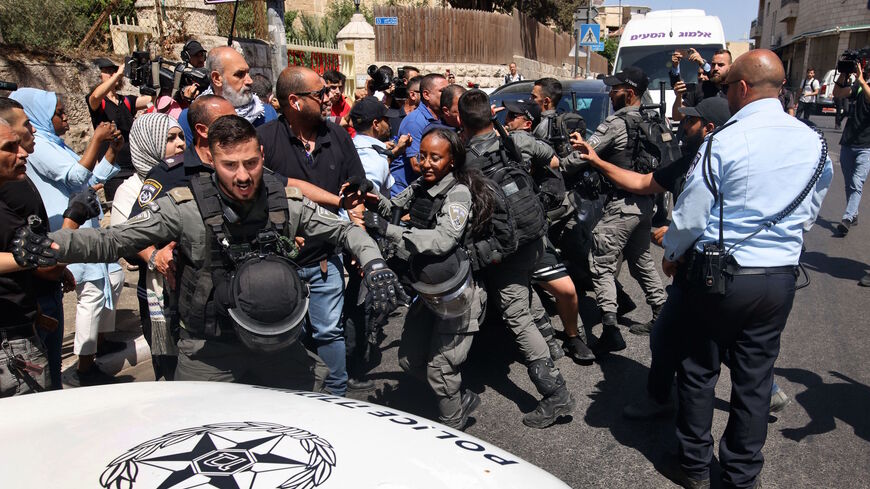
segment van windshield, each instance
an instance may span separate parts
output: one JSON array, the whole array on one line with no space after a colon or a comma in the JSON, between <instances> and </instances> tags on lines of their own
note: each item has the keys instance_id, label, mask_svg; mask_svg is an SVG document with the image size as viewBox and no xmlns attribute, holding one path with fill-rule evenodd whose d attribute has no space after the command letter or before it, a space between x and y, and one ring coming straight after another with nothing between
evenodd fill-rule
<instances>
[{"instance_id":1,"label":"van windshield","mask_svg":"<svg viewBox=\"0 0 870 489\"><path fill-rule=\"evenodd\" d=\"M641 46L625 47L620 49L614 72L618 72L626 67L633 66L643 70L650 79L649 90L658 89L660 82L664 82L667 90L671 89L669 73L672 65L671 56L676 49L686 50L690 47L694 47L706 61L710 62L715 51L721 49L721 45L698 45L694 46L672 45L659 45L657 46ZM693 62L689 61L685 55L680 64L680 77L686 83L697 83L697 76L698 66Z\"/></svg>"}]
</instances>

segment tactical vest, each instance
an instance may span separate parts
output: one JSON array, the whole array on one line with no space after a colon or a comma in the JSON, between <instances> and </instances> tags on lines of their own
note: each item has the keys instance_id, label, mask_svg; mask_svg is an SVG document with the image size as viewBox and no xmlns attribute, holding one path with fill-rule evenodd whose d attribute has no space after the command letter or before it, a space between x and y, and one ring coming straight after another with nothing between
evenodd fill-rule
<instances>
[{"instance_id":1,"label":"tactical vest","mask_svg":"<svg viewBox=\"0 0 870 489\"><path fill-rule=\"evenodd\" d=\"M259 250L272 245L279 245L268 241L282 236L293 239L288 233L289 210L284 185L270 172L264 172L263 184L267 193L268 217L267 223L253 243L245 243L234 239L226 224L225 219L233 220L238 218L232 210L223 203L216 184L208 172L192 176L189 185L206 228L205 252L206 260L200 268L196 268L181 254L178 285L178 314L186 330L198 337L214 339L230 339L236 337L225 311L219 311L220 293L216 294L216 286L229 288L230 273L235 269L237 261L255 249Z\"/></svg>"},{"instance_id":2,"label":"tactical vest","mask_svg":"<svg viewBox=\"0 0 870 489\"><path fill-rule=\"evenodd\" d=\"M442 190L437 195L433 196L421 188L415 192L413 200L411 201L409 210L410 218L409 222L412 228L425 229L434 229L438 212L442 208L447 195L453 188L457 182Z\"/></svg>"}]
</instances>

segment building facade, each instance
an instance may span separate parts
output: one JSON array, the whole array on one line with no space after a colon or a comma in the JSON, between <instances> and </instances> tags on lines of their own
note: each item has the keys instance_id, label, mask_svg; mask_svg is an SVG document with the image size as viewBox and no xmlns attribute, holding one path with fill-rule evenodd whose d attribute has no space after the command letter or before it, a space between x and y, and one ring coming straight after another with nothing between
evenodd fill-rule
<instances>
[{"instance_id":1,"label":"building facade","mask_svg":"<svg viewBox=\"0 0 870 489\"><path fill-rule=\"evenodd\" d=\"M870 11L867 0L759 0L758 15L750 26L750 36L755 40L755 46L775 51L783 60L789 87L793 88L799 85L808 68L814 68L819 79L829 70L834 69L841 54L847 49L859 49L870 46Z\"/></svg>"}]
</instances>

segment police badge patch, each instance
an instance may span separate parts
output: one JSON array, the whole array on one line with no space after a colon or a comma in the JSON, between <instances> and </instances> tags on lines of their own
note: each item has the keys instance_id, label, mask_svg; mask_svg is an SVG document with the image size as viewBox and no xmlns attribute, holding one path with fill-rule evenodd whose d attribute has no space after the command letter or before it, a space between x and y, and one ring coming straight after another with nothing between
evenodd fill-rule
<instances>
[{"instance_id":1,"label":"police badge patch","mask_svg":"<svg viewBox=\"0 0 870 489\"><path fill-rule=\"evenodd\" d=\"M305 430L273 423L248 421L211 424L178 430L142 443L111 461L100 477L100 486L104 488L169 487L214 487L240 489L276 488L310 488L322 485L331 475L336 463L335 450L327 440Z\"/></svg>"},{"instance_id":2,"label":"police badge patch","mask_svg":"<svg viewBox=\"0 0 870 489\"><path fill-rule=\"evenodd\" d=\"M138 203L141 208L145 208L160 192L162 189L162 185L154 179L147 179L143 184L138 197Z\"/></svg>"},{"instance_id":3,"label":"police badge patch","mask_svg":"<svg viewBox=\"0 0 870 489\"><path fill-rule=\"evenodd\" d=\"M448 211L448 217L451 224L456 231L462 230L468 216L468 209L464 206L457 203L449 204Z\"/></svg>"},{"instance_id":4,"label":"police badge patch","mask_svg":"<svg viewBox=\"0 0 870 489\"><path fill-rule=\"evenodd\" d=\"M695 156L686 173L686 178L692 174L697 164L701 157L701 153L699 151Z\"/></svg>"}]
</instances>

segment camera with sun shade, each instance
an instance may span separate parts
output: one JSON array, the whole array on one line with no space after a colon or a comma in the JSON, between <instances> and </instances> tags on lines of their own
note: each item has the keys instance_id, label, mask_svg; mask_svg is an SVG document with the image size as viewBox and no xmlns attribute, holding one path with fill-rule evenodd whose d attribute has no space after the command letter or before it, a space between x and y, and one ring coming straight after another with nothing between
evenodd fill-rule
<instances>
[{"instance_id":1,"label":"camera with sun shade","mask_svg":"<svg viewBox=\"0 0 870 489\"><path fill-rule=\"evenodd\" d=\"M870 60L870 48L864 48L859 50L855 49L848 49L843 52L837 64L837 71L841 73L851 74L856 73L858 69L865 70Z\"/></svg>"},{"instance_id":2,"label":"camera with sun shade","mask_svg":"<svg viewBox=\"0 0 870 489\"><path fill-rule=\"evenodd\" d=\"M124 75L132 85L138 87L143 95L168 95L177 99L181 90L186 87L196 85L200 93L209 87L209 76L203 68L193 68L184 62L173 62L160 57L153 58L149 51L137 51L125 58Z\"/></svg>"},{"instance_id":3,"label":"camera with sun shade","mask_svg":"<svg viewBox=\"0 0 870 489\"><path fill-rule=\"evenodd\" d=\"M370 65L367 69L367 73L372 80L372 89L375 91L390 93L393 98L403 100L408 98L407 85L404 78L405 73L403 68L399 68L397 77L392 77L392 70L385 66L379 68L375 65Z\"/></svg>"}]
</instances>

